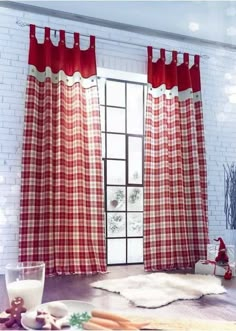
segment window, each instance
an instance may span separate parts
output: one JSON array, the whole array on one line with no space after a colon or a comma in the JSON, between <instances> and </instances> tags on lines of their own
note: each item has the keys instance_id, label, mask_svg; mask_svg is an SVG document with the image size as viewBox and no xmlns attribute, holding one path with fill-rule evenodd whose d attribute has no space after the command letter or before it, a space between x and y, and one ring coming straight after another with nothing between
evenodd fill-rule
<instances>
[{"instance_id":1,"label":"window","mask_svg":"<svg viewBox=\"0 0 236 331\"><path fill-rule=\"evenodd\" d=\"M103 160L104 178L105 202L106 232L107 260L108 265L120 264L143 263L143 148L144 108L145 102L146 84L111 78L99 78L100 109L101 113L102 129Z\"/></svg>"}]
</instances>

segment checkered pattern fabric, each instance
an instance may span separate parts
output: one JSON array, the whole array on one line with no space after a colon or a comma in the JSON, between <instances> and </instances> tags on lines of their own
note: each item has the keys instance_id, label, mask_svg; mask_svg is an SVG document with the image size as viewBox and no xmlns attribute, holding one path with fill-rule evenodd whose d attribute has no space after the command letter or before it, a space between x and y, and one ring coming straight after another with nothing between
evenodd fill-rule
<instances>
[{"instance_id":1,"label":"checkered pattern fabric","mask_svg":"<svg viewBox=\"0 0 236 331\"><path fill-rule=\"evenodd\" d=\"M46 261L46 274L69 274L73 273L88 274L106 271L103 192L101 135L98 90L96 76L95 47L93 38L89 50L82 51L81 57L74 56L75 47L69 50L65 45L53 46L48 40L41 44L37 44L34 32L35 28L31 26L29 71L26 95L26 108L23 149L19 253L19 261ZM71 71L68 76L66 58L72 60L68 67ZM55 69L50 70L49 63L51 58ZM73 66L77 71L77 76L73 75ZM76 48L76 55L80 51ZM91 56L86 56L87 51ZM43 58L45 61L43 69ZM39 71L39 61L41 66Z\"/></svg>"},{"instance_id":2,"label":"checkered pattern fabric","mask_svg":"<svg viewBox=\"0 0 236 331\"><path fill-rule=\"evenodd\" d=\"M194 65L189 69L188 53L184 55L184 62L177 67L177 53L173 51L173 58L170 64L165 64L165 51L161 49L161 58L156 62L152 63L152 48L148 47L148 94L147 98L145 131L144 198L144 262L146 271L165 270L193 267L195 262L206 257L206 251L208 239L207 203L206 169L204 139L202 107L200 84L199 57L195 56Z\"/></svg>"}]
</instances>

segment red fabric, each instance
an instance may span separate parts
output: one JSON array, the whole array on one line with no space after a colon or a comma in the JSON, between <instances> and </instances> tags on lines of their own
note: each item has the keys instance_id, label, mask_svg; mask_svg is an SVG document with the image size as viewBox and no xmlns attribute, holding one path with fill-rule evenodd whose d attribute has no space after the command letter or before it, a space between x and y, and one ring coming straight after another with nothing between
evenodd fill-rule
<instances>
[{"instance_id":1,"label":"red fabric","mask_svg":"<svg viewBox=\"0 0 236 331\"><path fill-rule=\"evenodd\" d=\"M100 116L99 111L98 90L96 77L88 78L88 87L84 87L82 81L74 79L73 84L68 85L69 75L79 68L81 75L89 73L94 76L97 70L90 72L92 68L96 68L95 59L95 47L88 50L89 58L76 55L87 51L80 52L79 48L67 50L64 46L52 46L48 41L40 45L36 42L35 37L31 37L29 57L30 62L26 96L26 107L22 167L21 208L20 222L19 255L19 261L46 261L46 274L64 274L77 273L86 274L106 271L105 250L105 234L103 215L103 191ZM46 61L55 57L61 60L54 63L53 71L62 70L67 74L63 77L49 72L44 76L39 72L52 64ZM60 52L71 54L71 62L66 64ZM44 58L43 54L47 54L49 58Z\"/></svg>"},{"instance_id":2,"label":"red fabric","mask_svg":"<svg viewBox=\"0 0 236 331\"><path fill-rule=\"evenodd\" d=\"M28 63L32 65L36 66L37 70L41 72L45 71L46 67L50 67L53 73L57 73L62 69L66 75L70 76L77 72L81 73L82 77L87 78L96 75L96 61L94 57L95 45L95 37L90 35L90 47L86 50L80 50L79 41L79 34L74 32L74 44L73 48L67 48L65 38L65 31L60 30L60 40L58 46L54 46L50 38L50 28L46 27L45 30L45 39L43 44L38 43L35 34L35 26L30 24L30 49Z\"/></svg>"},{"instance_id":3,"label":"red fabric","mask_svg":"<svg viewBox=\"0 0 236 331\"><path fill-rule=\"evenodd\" d=\"M229 258L227 254L227 249L225 244L222 238L220 237L217 239L213 239L216 241L220 241L218 252L217 257L216 255L215 261L220 264L227 264L229 262Z\"/></svg>"},{"instance_id":4,"label":"red fabric","mask_svg":"<svg viewBox=\"0 0 236 331\"><path fill-rule=\"evenodd\" d=\"M195 55L194 60L194 64L189 70L189 55L185 52L183 56L184 60L181 65L177 66L177 52L175 51L172 52L172 59L171 63L167 64L165 62L165 50L163 49L160 50L160 57L156 62L152 62L152 47L148 47L148 83L152 85L153 88L156 88L164 84L166 85L166 89L171 89L175 86L178 86L178 91L184 91L188 89L188 88L192 88L193 92L201 91L200 75L199 66L199 55Z\"/></svg>"},{"instance_id":5,"label":"red fabric","mask_svg":"<svg viewBox=\"0 0 236 331\"><path fill-rule=\"evenodd\" d=\"M145 137L144 184L144 263L146 271L165 270L192 267L197 260L206 258L206 246L208 242L207 201L206 167L204 141L204 135L200 80L199 57L195 55L194 64L189 70L189 55L184 53L184 62L177 66L177 53L173 51L171 64L165 64L165 50L161 50L160 58L153 64L152 59L152 48L148 46L148 80L149 84L146 111Z\"/></svg>"},{"instance_id":6,"label":"red fabric","mask_svg":"<svg viewBox=\"0 0 236 331\"><path fill-rule=\"evenodd\" d=\"M220 242L219 247L219 251L224 249L225 250L226 250L226 246L222 238L220 236L218 239L214 239L214 241L219 241Z\"/></svg>"}]
</instances>

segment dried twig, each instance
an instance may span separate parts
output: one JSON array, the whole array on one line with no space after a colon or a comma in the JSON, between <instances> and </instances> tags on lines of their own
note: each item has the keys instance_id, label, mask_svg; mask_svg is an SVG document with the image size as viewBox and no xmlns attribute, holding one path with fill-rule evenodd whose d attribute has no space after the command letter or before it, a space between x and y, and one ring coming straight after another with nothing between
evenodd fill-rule
<instances>
[{"instance_id":1,"label":"dried twig","mask_svg":"<svg viewBox=\"0 0 236 331\"><path fill-rule=\"evenodd\" d=\"M236 164L232 163L229 167L228 163L227 166L224 166L224 183L225 193L224 210L226 217L226 228L229 229L236 229Z\"/></svg>"}]
</instances>

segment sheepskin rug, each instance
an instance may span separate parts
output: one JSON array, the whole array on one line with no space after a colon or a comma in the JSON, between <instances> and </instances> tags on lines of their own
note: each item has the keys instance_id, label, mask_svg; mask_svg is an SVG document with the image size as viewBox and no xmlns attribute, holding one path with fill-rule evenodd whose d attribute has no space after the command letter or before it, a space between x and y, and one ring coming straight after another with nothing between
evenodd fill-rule
<instances>
[{"instance_id":1,"label":"sheepskin rug","mask_svg":"<svg viewBox=\"0 0 236 331\"><path fill-rule=\"evenodd\" d=\"M158 273L151 273L117 279L98 281L91 284L92 287L101 289L120 294L121 295L133 303L138 307L151 308L157 308L168 304L174 301L181 300L197 299L208 294L221 294L226 292L226 290L221 284L221 279L215 276L211 275L185 274L176 274L162 273L156 272Z\"/></svg>"}]
</instances>

